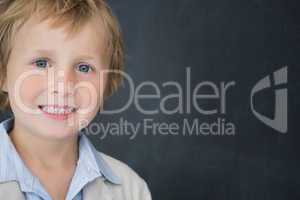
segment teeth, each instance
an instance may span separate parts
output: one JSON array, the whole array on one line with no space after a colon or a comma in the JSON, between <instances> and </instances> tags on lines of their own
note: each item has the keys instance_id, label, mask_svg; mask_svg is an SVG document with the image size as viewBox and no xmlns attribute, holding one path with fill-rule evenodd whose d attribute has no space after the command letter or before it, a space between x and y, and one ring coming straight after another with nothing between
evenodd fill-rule
<instances>
[{"instance_id":1,"label":"teeth","mask_svg":"<svg viewBox=\"0 0 300 200\"><path fill-rule=\"evenodd\" d=\"M59 108L50 106L44 106L43 105L42 110L49 113L58 114L68 114L72 112L74 108L65 108L67 109L63 108Z\"/></svg>"}]
</instances>

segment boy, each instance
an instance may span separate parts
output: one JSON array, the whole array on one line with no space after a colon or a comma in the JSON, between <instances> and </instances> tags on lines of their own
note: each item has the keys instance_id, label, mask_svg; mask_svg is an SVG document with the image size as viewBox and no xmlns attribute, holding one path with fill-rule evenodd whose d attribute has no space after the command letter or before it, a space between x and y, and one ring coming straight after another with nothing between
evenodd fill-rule
<instances>
[{"instance_id":1,"label":"boy","mask_svg":"<svg viewBox=\"0 0 300 200\"><path fill-rule=\"evenodd\" d=\"M150 200L151 196L146 182L129 167L117 160L97 151L85 135L79 133L81 121L91 122L103 105L103 98L111 95L117 88L122 80L121 73L103 73L109 71L117 72L122 71L123 63L123 43L117 20L106 3L102 0L2 0L0 4L0 67L0 105L2 109L7 108L13 112L13 116L0 124L0 199L11 200L19 199L38 200L44 199L49 200L94 200L105 199Z\"/></svg>"}]
</instances>

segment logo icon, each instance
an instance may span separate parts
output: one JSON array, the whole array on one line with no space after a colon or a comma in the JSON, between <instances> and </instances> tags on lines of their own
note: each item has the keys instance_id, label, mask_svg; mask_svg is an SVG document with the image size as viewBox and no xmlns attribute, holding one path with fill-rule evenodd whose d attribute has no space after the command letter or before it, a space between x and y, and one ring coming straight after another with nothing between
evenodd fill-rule
<instances>
[{"instance_id":1,"label":"logo icon","mask_svg":"<svg viewBox=\"0 0 300 200\"><path fill-rule=\"evenodd\" d=\"M251 93L251 97L250 101L251 105L251 109L254 115L261 121L268 126L280 132L281 133L287 133L288 129L287 125L288 123L287 119L288 115L287 116L288 102L288 91L286 87L282 89L282 86L287 84L288 80L287 73L288 75L288 70L287 66L286 66L274 72L273 71L273 76L274 84L271 83L271 75L266 76L256 83L256 85L252 88ZM256 93L263 90L268 89L273 89L275 86L275 103L274 118L272 119L263 115L255 110L253 103L253 98Z\"/></svg>"}]
</instances>

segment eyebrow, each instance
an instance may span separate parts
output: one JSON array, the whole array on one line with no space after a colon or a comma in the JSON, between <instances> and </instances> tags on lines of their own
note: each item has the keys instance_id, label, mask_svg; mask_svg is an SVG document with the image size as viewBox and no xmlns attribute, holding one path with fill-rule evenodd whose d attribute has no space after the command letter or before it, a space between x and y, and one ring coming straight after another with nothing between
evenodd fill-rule
<instances>
[{"instance_id":1,"label":"eyebrow","mask_svg":"<svg viewBox=\"0 0 300 200\"><path fill-rule=\"evenodd\" d=\"M52 56L54 56L54 52L52 50L38 49L39 50L35 50L34 53L35 53L46 55L54 57Z\"/></svg>"},{"instance_id":2,"label":"eyebrow","mask_svg":"<svg viewBox=\"0 0 300 200\"><path fill-rule=\"evenodd\" d=\"M55 55L54 51L46 49L38 49L33 52L35 53L42 54L47 56L54 57ZM77 56L76 60L96 60L96 58L92 56L88 55L80 55L78 56Z\"/></svg>"}]
</instances>

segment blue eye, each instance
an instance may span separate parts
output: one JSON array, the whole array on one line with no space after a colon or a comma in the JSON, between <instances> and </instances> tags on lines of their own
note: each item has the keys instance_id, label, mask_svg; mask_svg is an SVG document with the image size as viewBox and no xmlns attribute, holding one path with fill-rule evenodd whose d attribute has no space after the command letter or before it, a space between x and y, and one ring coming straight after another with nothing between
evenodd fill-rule
<instances>
[{"instance_id":1,"label":"blue eye","mask_svg":"<svg viewBox=\"0 0 300 200\"><path fill-rule=\"evenodd\" d=\"M39 68L46 68L48 65L48 61L45 59L39 59L35 61L34 60L34 64Z\"/></svg>"},{"instance_id":2,"label":"blue eye","mask_svg":"<svg viewBox=\"0 0 300 200\"><path fill-rule=\"evenodd\" d=\"M85 73L89 73L88 72L93 70L91 66L87 64L81 64L78 66L78 70Z\"/></svg>"}]
</instances>

